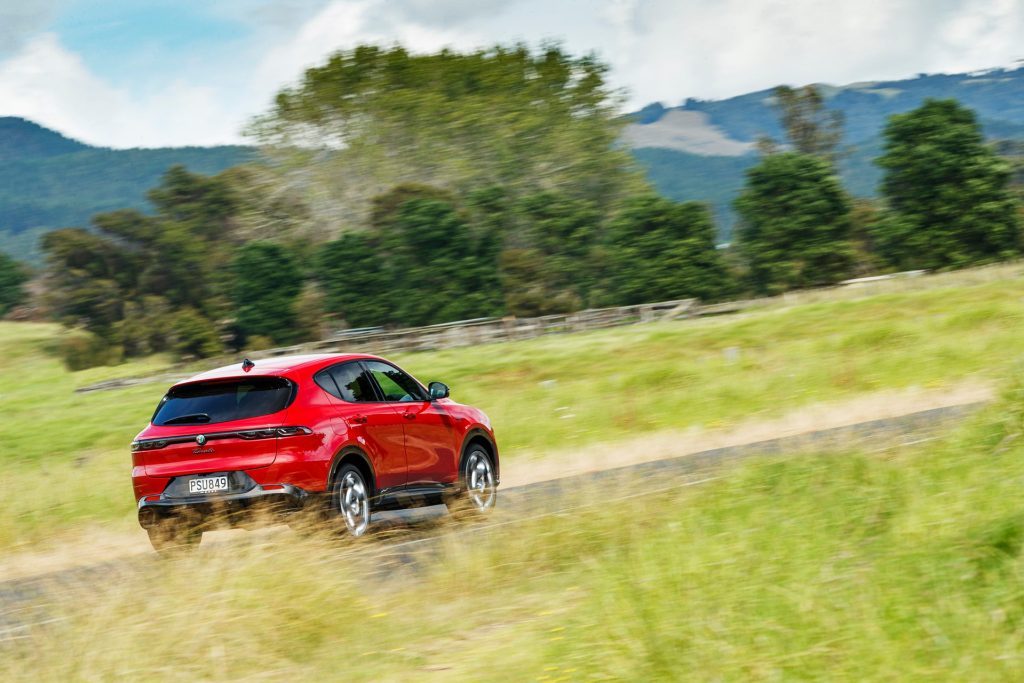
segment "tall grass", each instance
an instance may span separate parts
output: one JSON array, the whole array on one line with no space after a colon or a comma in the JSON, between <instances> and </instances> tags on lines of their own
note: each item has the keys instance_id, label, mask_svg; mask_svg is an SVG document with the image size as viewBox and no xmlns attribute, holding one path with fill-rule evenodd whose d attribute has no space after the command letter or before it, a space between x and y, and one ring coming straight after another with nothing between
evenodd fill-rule
<instances>
[{"instance_id":1,"label":"tall grass","mask_svg":"<svg viewBox=\"0 0 1024 683\"><path fill-rule=\"evenodd\" d=\"M149 560L104 580L63 589L48 609L55 621L30 630L0 658L0 675L7 680L102 680L125 676L174 676L202 680L303 678L361 680L415 680L431 674L449 680L1019 680L1024 674L1024 516L1020 494L1024 481L1024 391L1016 390L968 427L941 443L871 454L841 453L765 458L730 466L705 485L616 501L613 492L587 491L565 501L580 506L570 514L537 517L476 533L458 527L439 533L428 559L415 566L386 564L387 548L372 540L346 548L325 537L303 539L286 534L209 548L168 561Z\"/></svg>"},{"instance_id":2,"label":"tall grass","mask_svg":"<svg viewBox=\"0 0 1024 683\"><path fill-rule=\"evenodd\" d=\"M440 379L452 385L454 399L481 406L491 417L499 436L506 468L528 461L528 455L541 453L553 457L597 443L668 428L722 427L753 417L770 417L816 402L860 395L876 390L914 386L941 389L965 378L999 379L1024 346L1024 278L1017 276L1006 280L973 282L937 289L891 293L855 300L826 301L772 307L739 316L641 325L621 329L394 357L424 381ZM168 359L157 358L70 374L48 350L61 333L57 326L0 322L0 453L5 471L0 481L0 547L36 542L69 525L90 521L130 525L132 511L127 443L146 422L165 387L159 383L77 395L73 389L113 376L140 375L166 368Z\"/></svg>"}]
</instances>

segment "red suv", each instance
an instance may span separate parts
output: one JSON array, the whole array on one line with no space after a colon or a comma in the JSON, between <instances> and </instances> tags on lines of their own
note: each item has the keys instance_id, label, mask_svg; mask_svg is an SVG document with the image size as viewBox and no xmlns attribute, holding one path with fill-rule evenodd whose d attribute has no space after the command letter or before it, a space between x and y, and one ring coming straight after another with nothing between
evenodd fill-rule
<instances>
[{"instance_id":1,"label":"red suv","mask_svg":"<svg viewBox=\"0 0 1024 683\"><path fill-rule=\"evenodd\" d=\"M219 368L174 384L161 400L149 424L133 441L133 482L140 522L157 550L200 542L203 531L225 520L231 526L247 526L256 521L255 508L287 514L311 508L326 513L353 536L363 535L374 510L443 503L466 511L485 512L495 505L499 480L499 462L496 441L487 416L480 410L451 401L447 385L432 381L427 388L391 362L371 355L348 354L278 357Z\"/></svg>"}]
</instances>

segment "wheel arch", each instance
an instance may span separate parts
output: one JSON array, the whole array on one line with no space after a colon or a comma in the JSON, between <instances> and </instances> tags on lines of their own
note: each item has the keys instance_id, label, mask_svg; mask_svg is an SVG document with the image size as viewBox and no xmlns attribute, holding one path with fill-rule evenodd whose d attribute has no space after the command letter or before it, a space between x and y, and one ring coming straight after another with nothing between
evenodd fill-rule
<instances>
[{"instance_id":1,"label":"wheel arch","mask_svg":"<svg viewBox=\"0 0 1024 683\"><path fill-rule=\"evenodd\" d=\"M375 495L377 491L376 477L370 460L364 451L354 446L345 446L333 458L327 481L327 492L332 493L338 471L346 464L352 464L360 470L370 487L371 496Z\"/></svg>"},{"instance_id":2,"label":"wheel arch","mask_svg":"<svg viewBox=\"0 0 1024 683\"><path fill-rule=\"evenodd\" d=\"M469 430L464 438L459 458L458 470L460 482L463 474L463 462L467 453L473 445L480 445L486 450L492 461L495 471L495 476L496 484L500 482L500 466L498 450L494 439L484 428L473 428Z\"/></svg>"}]
</instances>

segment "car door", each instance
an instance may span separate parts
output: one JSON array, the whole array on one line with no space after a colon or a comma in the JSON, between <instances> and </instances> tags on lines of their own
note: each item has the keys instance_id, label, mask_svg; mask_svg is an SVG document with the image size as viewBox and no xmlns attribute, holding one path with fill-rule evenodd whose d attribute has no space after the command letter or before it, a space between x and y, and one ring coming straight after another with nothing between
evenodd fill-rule
<instances>
[{"instance_id":1,"label":"car door","mask_svg":"<svg viewBox=\"0 0 1024 683\"><path fill-rule=\"evenodd\" d=\"M404 425L407 468L407 483L410 487L427 486L456 481L457 477L456 446L456 431L452 418L443 405L430 400L426 390L408 374L391 364L379 361L363 361L387 404L399 412Z\"/></svg>"},{"instance_id":2,"label":"car door","mask_svg":"<svg viewBox=\"0 0 1024 683\"><path fill-rule=\"evenodd\" d=\"M389 403L381 401L370 377L359 361L352 361L332 366L315 375L315 381L333 397L338 408L337 420L342 421L351 438L361 447L369 458L374 472L378 492L403 486L407 479L407 467L405 441L404 420L399 411Z\"/></svg>"}]
</instances>

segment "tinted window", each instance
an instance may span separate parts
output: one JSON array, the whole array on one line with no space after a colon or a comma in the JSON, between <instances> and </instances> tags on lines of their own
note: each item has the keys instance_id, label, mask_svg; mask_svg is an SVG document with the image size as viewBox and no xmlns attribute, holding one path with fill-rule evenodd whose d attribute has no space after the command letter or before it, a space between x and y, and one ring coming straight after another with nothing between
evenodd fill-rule
<instances>
[{"instance_id":1,"label":"tinted window","mask_svg":"<svg viewBox=\"0 0 1024 683\"><path fill-rule=\"evenodd\" d=\"M316 382L329 393L336 397L349 402L364 402L377 400L371 381L359 363L346 363L323 370L315 376Z\"/></svg>"},{"instance_id":2,"label":"tinted window","mask_svg":"<svg viewBox=\"0 0 1024 683\"><path fill-rule=\"evenodd\" d=\"M323 389L328 393L337 398L341 398L341 394L334 379L332 378L328 369L323 369L314 375L314 381Z\"/></svg>"},{"instance_id":3,"label":"tinted window","mask_svg":"<svg viewBox=\"0 0 1024 683\"><path fill-rule=\"evenodd\" d=\"M390 402L427 401L428 397L423 389L413 378L389 364L369 360L366 365L385 397L385 400Z\"/></svg>"},{"instance_id":4,"label":"tinted window","mask_svg":"<svg viewBox=\"0 0 1024 683\"><path fill-rule=\"evenodd\" d=\"M156 425L168 425L209 424L237 420L275 413L286 408L292 398L292 386L286 379L270 377L255 377L236 380L194 383L172 388L159 404L152 421Z\"/></svg>"}]
</instances>

